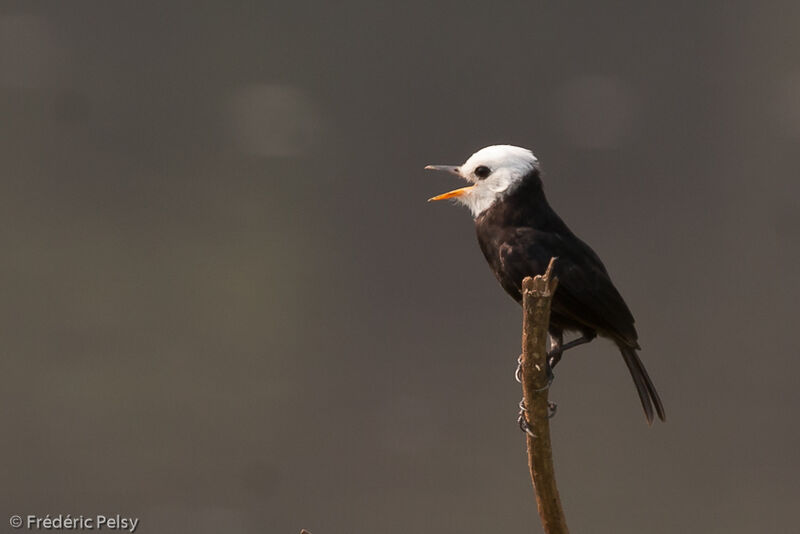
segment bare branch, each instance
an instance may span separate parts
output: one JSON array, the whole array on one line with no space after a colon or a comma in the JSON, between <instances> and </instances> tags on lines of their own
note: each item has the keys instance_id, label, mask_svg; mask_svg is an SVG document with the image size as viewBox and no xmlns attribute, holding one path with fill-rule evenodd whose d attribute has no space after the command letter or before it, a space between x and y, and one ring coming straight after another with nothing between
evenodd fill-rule
<instances>
[{"instance_id":1,"label":"bare branch","mask_svg":"<svg viewBox=\"0 0 800 534\"><path fill-rule=\"evenodd\" d=\"M528 425L527 443L529 468L535 491L538 511L546 534L569 534L560 500L554 472L549 422L547 354L546 343L552 297L556 289L558 281L551 273L556 258L552 258L544 275L538 275L534 278L526 277L522 284L523 306L523 326L522 347L523 351L521 360L524 403L526 410L523 414Z\"/></svg>"}]
</instances>

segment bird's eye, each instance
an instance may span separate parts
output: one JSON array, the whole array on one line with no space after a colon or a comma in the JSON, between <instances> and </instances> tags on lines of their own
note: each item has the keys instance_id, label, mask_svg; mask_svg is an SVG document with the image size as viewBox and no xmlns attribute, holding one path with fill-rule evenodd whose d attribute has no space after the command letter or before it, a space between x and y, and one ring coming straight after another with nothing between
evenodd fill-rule
<instances>
[{"instance_id":1,"label":"bird's eye","mask_svg":"<svg viewBox=\"0 0 800 534\"><path fill-rule=\"evenodd\" d=\"M480 165L482 166L478 166L475 170L474 173L478 178L483 179L487 178L491 173L491 170L486 166Z\"/></svg>"}]
</instances>

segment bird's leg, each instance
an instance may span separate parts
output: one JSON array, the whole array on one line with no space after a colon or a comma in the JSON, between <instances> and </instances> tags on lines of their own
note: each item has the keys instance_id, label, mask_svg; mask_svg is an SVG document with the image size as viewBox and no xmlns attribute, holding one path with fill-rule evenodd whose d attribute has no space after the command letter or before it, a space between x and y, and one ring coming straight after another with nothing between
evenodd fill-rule
<instances>
[{"instance_id":1,"label":"bird's leg","mask_svg":"<svg viewBox=\"0 0 800 534\"><path fill-rule=\"evenodd\" d=\"M563 336L561 335L557 336L557 340L551 335L551 349L548 353L548 360L551 367L554 367L560 360L565 351L580 345L591 342L597 335L595 331L584 331L580 337L565 344L563 344Z\"/></svg>"},{"instance_id":2,"label":"bird's leg","mask_svg":"<svg viewBox=\"0 0 800 534\"><path fill-rule=\"evenodd\" d=\"M582 332L581 337L575 339L561 346L560 349L562 353L567 350L575 347L580 345L588 343L595 339L597 334L593 331L586 332Z\"/></svg>"},{"instance_id":3,"label":"bird's leg","mask_svg":"<svg viewBox=\"0 0 800 534\"><path fill-rule=\"evenodd\" d=\"M549 372L552 373L552 368L554 368L560 360L565 349L562 345L563 343L563 331L559 330L550 334L550 349L547 354L547 360L549 368Z\"/></svg>"}]
</instances>

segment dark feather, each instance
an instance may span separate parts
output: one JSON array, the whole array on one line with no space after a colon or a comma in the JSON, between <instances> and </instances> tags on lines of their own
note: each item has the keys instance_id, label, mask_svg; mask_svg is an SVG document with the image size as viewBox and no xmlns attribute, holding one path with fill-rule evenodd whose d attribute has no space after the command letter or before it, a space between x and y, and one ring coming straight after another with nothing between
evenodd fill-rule
<instances>
[{"instance_id":1,"label":"dark feather","mask_svg":"<svg viewBox=\"0 0 800 534\"><path fill-rule=\"evenodd\" d=\"M633 315L616 288L598 255L585 243L572 233L547 202L537 170L533 170L517 188L479 215L476 220L476 230L481 250L503 288L516 300L521 303L521 282L526 277L544 273L551 257L558 257L553 270L560 281L551 306L551 334L557 334L564 331L576 331L589 335L596 334L611 339L619 346L637 388L648 422L652 422L654 415L653 406L661 419L664 420L664 410L654 386L636 352L640 348Z\"/></svg>"}]
</instances>

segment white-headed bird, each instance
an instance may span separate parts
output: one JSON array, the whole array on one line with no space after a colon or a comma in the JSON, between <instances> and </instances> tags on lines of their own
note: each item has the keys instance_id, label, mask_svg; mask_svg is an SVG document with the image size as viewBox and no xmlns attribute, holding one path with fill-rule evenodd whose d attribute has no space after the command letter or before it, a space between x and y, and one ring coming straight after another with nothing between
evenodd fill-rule
<instances>
[{"instance_id":1,"label":"white-headed bird","mask_svg":"<svg viewBox=\"0 0 800 534\"><path fill-rule=\"evenodd\" d=\"M634 318L597 254L571 231L546 201L538 161L530 150L510 145L494 145L480 150L459 166L429 165L426 169L444 171L457 175L473 184L434 197L429 200L452 199L468 207L474 217L479 245L488 263L505 291L518 302L522 301L521 285L525 277L544 273L551 258L555 257L554 273L559 281L551 306L549 329L551 349L548 354L551 367L556 366L565 350L591 341L598 335L612 340L618 347L634 381L648 423L652 424L655 412L661 420L665 420L665 412L658 394L637 352L640 348ZM572 331L581 336L564 344L564 333Z\"/></svg>"}]
</instances>

